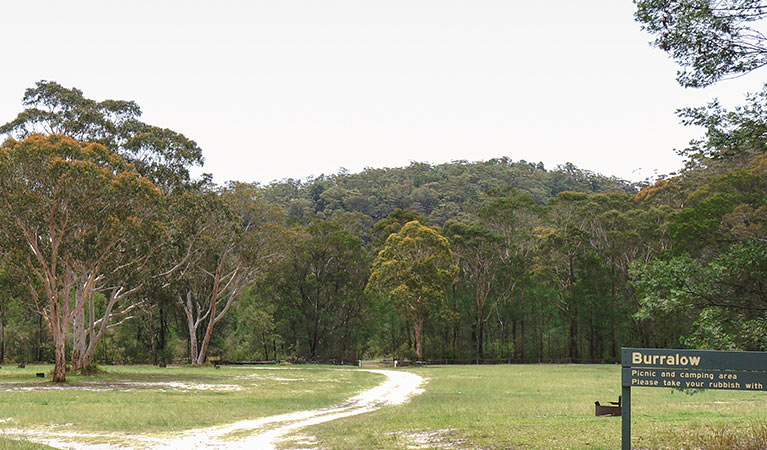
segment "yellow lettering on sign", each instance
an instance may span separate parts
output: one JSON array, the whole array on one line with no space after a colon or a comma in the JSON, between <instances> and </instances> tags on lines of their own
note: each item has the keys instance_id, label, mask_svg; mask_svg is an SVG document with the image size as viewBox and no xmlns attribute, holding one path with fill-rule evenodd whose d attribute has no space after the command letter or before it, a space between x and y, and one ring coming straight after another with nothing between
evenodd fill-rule
<instances>
[{"instance_id":1,"label":"yellow lettering on sign","mask_svg":"<svg viewBox=\"0 0 767 450\"><path fill-rule=\"evenodd\" d=\"M674 355L645 355L640 352L632 352L631 357L631 361L632 365L658 365L681 366L698 366L701 361L701 356L680 356L678 353Z\"/></svg>"},{"instance_id":2,"label":"yellow lettering on sign","mask_svg":"<svg viewBox=\"0 0 767 450\"><path fill-rule=\"evenodd\" d=\"M701 357L692 357L691 355L690 360L690 364L694 366L695 366L699 365Z\"/></svg>"}]
</instances>

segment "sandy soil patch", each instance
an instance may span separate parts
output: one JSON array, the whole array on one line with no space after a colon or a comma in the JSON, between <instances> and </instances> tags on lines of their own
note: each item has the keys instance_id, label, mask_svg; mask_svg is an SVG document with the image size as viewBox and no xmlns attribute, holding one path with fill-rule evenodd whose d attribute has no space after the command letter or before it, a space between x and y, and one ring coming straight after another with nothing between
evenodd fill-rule
<instances>
[{"instance_id":1,"label":"sandy soil patch","mask_svg":"<svg viewBox=\"0 0 767 450\"><path fill-rule=\"evenodd\" d=\"M423 449L430 448L451 449L462 448L466 441L466 438L456 438L452 436L454 430L450 429L440 429L436 430L415 432L400 432L394 433L398 436L409 442L407 449Z\"/></svg>"},{"instance_id":2,"label":"sandy soil patch","mask_svg":"<svg viewBox=\"0 0 767 450\"><path fill-rule=\"evenodd\" d=\"M60 385L50 384L25 384L21 385L7 384L0 385L0 389L6 391L29 391L52 390L72 390L95 391L117 390L150 389L181 391L181 392L202 390L211 391L239 391L242 387L237 385L223 384L208 384L176 382L95 382L73 385L64 384Z\"/></svg>"}]
</instances>

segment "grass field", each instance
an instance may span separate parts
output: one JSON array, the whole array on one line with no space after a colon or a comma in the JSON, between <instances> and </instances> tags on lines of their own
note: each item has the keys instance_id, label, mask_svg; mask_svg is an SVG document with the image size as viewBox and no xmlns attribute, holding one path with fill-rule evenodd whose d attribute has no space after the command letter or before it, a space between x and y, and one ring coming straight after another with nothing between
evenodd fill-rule
<instances>
[{"instance_id":1,"label":"grass field","mask_svg":"<svg viewBox=\"0 0 767 450\"><path fill-rule=\"evenodd\" d=\"M486 449L616 449L620 447L620 418L594 418L594 401L615 401L620 392L620 367L609 365L529 365L525 366L441 366L409 369L428 379L424 393L403 404L301 430L298 434L316 436L319 448L334 449L477 448ZM85 432L138 432L162 435L178 430L202 427L294 411L322 408L343 403L347 398L384 380L380 374L323 366L296 366L261 368L200 368L106 367L106 373L91 377L70 377L66 388L57 388L33 375L51 368L29 366L25 369L0 368L0 428L51 428ZM691 395L668 389L637 388L632 390L632 423L635 448L683 448L698 434L714 433L723 426L744 427L767 423L767 392L709 391ZM0 439L0 448L16 448L12 442ZM292 448L288 440L283 447Z\"/></svg>"},{"instance_id":2,"label":"grass field","mask_svg":"<svg viewBox=\"0 0 767 450\"><path fill-rule=\"evenodd\" d=\"M602 365L526 365L522 366L475 366L418 368L412 371L429 379L425 393L405 405L381 409L372 413L312 428L306 432L317 436L323 448L342 449L374 448L379 449L402 449L420 445L424 448L541 449L620 449L620 418L598 418L594 416L594 401L615 401L620 393L620 371L618 366ZM635 388L632 392L632 408L633 446L637 448L685 448L696 434L714 433L723 426L746 427L767 422L767 393L724 391L709 391L691 395L669 389Z\"/></svg>"},{"instance_id":3,"label":"grass field","mask_svg":"<svg viewBox=\"0 0 767 450\"><path fill-rule=\"evenodd\" d=\"M160 435L183 429L198 428L301 410L335 406L360 391L378 385L385 377L372 373L324 366L246 368L230 367L213 368L124 366L104 367L105 372L94 376L69 376L66 385L57 386L34 375L38 372L49 372L52 366L28 366L24 369L3 367L0 371L0 430L13 428L52 429L60 431L109 433L155 433ZM0 442L0 448L11 444Z\"/></svg>"}]
</instances>

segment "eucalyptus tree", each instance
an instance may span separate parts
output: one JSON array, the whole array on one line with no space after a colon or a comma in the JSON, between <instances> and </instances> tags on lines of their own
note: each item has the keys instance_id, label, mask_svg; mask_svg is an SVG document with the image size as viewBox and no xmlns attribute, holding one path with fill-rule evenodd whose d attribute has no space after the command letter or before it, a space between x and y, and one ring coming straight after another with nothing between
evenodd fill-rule
<instances>
[{"instance_id":1,"label":"eucalyptus tree","mask_svg":"<svg viewBox=\"0 0 767 450\"><path fill-rule=\"evenodd\" d=\"M299 345L292 349L294 353L312 360L325 357L355 358L359 353L360 343L354 338L364 326L363 319L367 302L364 290L369 274L370 258L359 237L331 222L315 221L307 227L294 227L290 232L290 242L286 243L285 258L265 280L263 290L276 301L276 317L283 323L283 331L291 345Z\"/></svg>"},{"instance_id":2,"label":"eucalyptus tree","mask_svg":"<svg viewBox=\"0 0 767 450\"><path fill-rule=\"evenodd\" d=\"M654 45L668 53L683 69L677 73L677 82L686 87L701 87L710 85L720 80L739 76L767 65L767 39L761 30L763 22L767 15L767 2L760 0L634 0L637 7L635 16L645 29L655 37Z\"/></svg>"},{"instance_id":3,"label":"eucalyptus tree","mask_svg":"<svg viewBox=\"0 0 767 450\"><path fill-rule=\"evenodd\" d=\"M471 288L474 303L474 316L472 322L472 335L474 342L475 356L480 359L484 357L485 329L488 321L497 307L499 301L505 296L505 284L503 266L499 249L502 242L501 238L479 224L463 224L453 221L448 221L444 227L443 232L449 240L460 270L460 279Z\"/></svg>"},{"instance_id":4,"label":"eucalyptus tree","mask_svg":"<svg viewBox=\"0 0 767 450\"><path fill-rule=\"evenodd\" d=\"M383 246L387 238L392 234L399 232L406 223L413 221L417 221L423 225L428 225L428 221L424 215L418 212L412 210L396 208L388 214L388 216L376 222L373 226L372 235L373 233L373 244L379 248Z\"/></svg>"},{"instance_id":5,"label":"eucalyptus tree","mask_svg":"<svg viewBox=\"0 0 767 450\"><path fill-rule=\"evenodd\" d=\"M554 282L559 291L559 307L566 320L567 336L566 353L569 358L578 360L582 357L578 340L579 336L579 318L582 302L575 293L575 289L579 274L577 270L578 258L585 253L588 247L588 235L584 230L587 219L584 214L588 196L584 193L562 192L547 205L548 220L551 226L542 233L542 251L538 271Z\"/></svg>"},{"instance_id":6,"label":"eucalyptus tree","mask_svg":"<svg viewBox=\"0 0 767 450\"><path fill-rule=\"evenodd\" d=\"M758 155L745 168L727 172L713 178L690 194L688 203L669 220L668 228L673 244L669 251L641 264L635 264L633 274L640 293L641 304L640 317L659 321L670 314L685 319L686 329L678 331L686 344L722 348L726 347L765 350L764 339L767 334L767 298L764 281L767 276L767 200L767 155Z\"/></svg>"},{"instance_id":7,"label":"eucalyptus tree","mask_svg":"<svg viewBox=\"0 0 767 450\"><path fill-rule=\"evenodd\" d=\"M71 138L58 135L32 135L22 141L8 140L0 150L0 227L3 256L25 269L25 283L37 309L43 316L55 343L55 366L53 378L55 382L64 381L66 376L65 350L68 326L75 324L76 339L82 338L84 332L91 346L77 339L75 350L82 352L73 362L81 367L89 363L97 344L112 320L129 311L132 306L124 302L141 287L141 281L134 276L147 260L146 248L135 246L136 237L140 241L151 235L161 195L154 185L131 170L125 160L101 145L80 143ZM100 312L95 312L96 293L106 296ZM86 306L88 318L86 329Z\"/></svg>"},{"instance_id":8,"label":"eucalyptus tree","mask_svg":"<svg viewBox=\"0 0 767 450\"><path fill-rule=\"evenodd\" d=\"M705 175L718 169L719 173L733 169L733 165L742 165L758 155L767 153L767 85L760 92L746 94L746 103L730 110L721 105L716 98L703 107L691 107L680 109L678 113L684 124L704 128L705 132L703 138L691 141L690 146L679 153L688 157L687 168L708 169L700 172Z\"/></svg>"},{"instance_id":9,"label":"eucalyptus tree","mask_svg":"<svg viewBox=\"0 0 767 450\"><path fill-rule=\"evenodd\" d=\"M399 232L389 235L384 246L375 259L366 291L372 294L378 293L387 296L397 312L413 324L415 339L415 350L419 359L423 359L424 325L433 310L440 308L445 295L445 287L452 282L458 270L448 240L434 229L423 225L415 220L405 224Z\"/></svg>"},{"instance_id":10,"label":"eucalyptus tree","mask_svg":"<svg viewBox=\"0 0 767 450\"><path fill-rule=\"evenodd\" d=\"M165 191L179 188L189 182L189 166L202 165L202 151L196 143L175 131L147 124L139 120L142 114L139 106L134 101L114 100L96 101L85 97L82 91L76 88L66 88L55 82L42 80L33 87L26 90L23 98L24 110L14 119L0 127L0 134L6 134L20 140L34 133L68 135L82 142L98 142L120 155L132 164L135 170Z\"/></svg>"},{"instance_id":11,"label":"eucalyptus tree","mask_svg":"<svg viewBox=\"0 0 767 450\"><path fill-rule=\"evenodd\" d=\"M281 255L279 226L269 222L269 208L263 202L244 195L237 195L236 185L233 190L220 192L209 187L181 192L171 197L169 210L170 218L167 240L166 270L162 275L167 277L167 288L171 290L183 312L189 337L190 360L194 364L203 364L206 360L214 329L245 289L263 275L268 268L277 263Z\"/></svg>"},{"instance_id":12,"label":"eucalyptus tree","mask_svg":"<svg viewBox=\"0 0 767 450\"><path fill-rule=\"evenodd\" d=\"M497 304L498 318L501 329L502 346L506 346L506 335L510 324L516 356L525 358L525 345L526 325L530 319L536 320L541 316L536 314L529 318L524 314L509 314L508 311L524 311L527 289L540 242L534 231L542 225L542 208L534 202L531 196L525 192L511 191L505 195L490 198L480 209L478 214L482 224L497 238L494 248L497 253L497 262L502 273L498 280L499 286L499 300ZM537 309L540 305L529 305Z\"/></svg>"}]
</instances>

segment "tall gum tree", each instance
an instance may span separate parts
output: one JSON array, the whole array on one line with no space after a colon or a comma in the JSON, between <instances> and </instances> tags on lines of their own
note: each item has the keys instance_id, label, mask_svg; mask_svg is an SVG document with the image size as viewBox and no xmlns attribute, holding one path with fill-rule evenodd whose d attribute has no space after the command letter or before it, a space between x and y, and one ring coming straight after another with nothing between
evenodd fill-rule
<instances>
[{"instance_id":1,"label":"tall gum tree","mask_svg":"<svg viewBox=\"0 0 767 450\"><path fill-rule=\"evenodd\" d=\"M349 334L354 332L354 325L360 320L365 304L363 290L368 277L370 262L359 238L332 223L316 221L304 230L296 230L294 243L289 250L289 255L282 267L276 283L282 303L280 309L284 310L294 328L300 333L308 348L310 358L315 359L325 356L355 357L348 348Z\"/></svg>"},{"instance_id":2,"label":"tall gum tree","mask_svg":"<svg viewBox=\"0 0 767 450\"><path fill-rule=\"evenodd\" d=\"M453 257L448 240L433 229L423 225L416 221L412 221L405 224L400 231L389 236L374 262L366 291L384 294L388 297L399 314L413 324L415 337L415 350L419 359L423 359L424 324L433 309L437 308L445 295L445 288L454 278L458 270L453 261Z\"/></svg>"},{"instance_id":3,"label":"tall gum tree","mask_svg":"<svg viewBox=\"0 0 767 450\"><path fill-rule=\"evenodd\" d=\"M475 315L472 327L472 335L475 339L476 358L484 359L485 327L502 295L498 293L501 282L501 264L499 248L502 239L479 224L463 224L453 221L449 221L445 224L444 232L450 241L457 258L458 265L461 270L461 278L473 294Z\"/></svg>"},{"instance_id":4,"label":"tall gum tree","mask_svg":"<svg viewBox=\"0 0 767 450\"><path fill-rule=\"evenodd\" d=\"M532 270L534 255L538 251L539 241L533 232L541 223L542 209L535 204L530 196L524 192L510 191L504 196L490 199L478 212L483 225L501 241L495 247L498 252L499 270L503 272L498 281L503 287L500 302L496 302L496 307L506 305L520 309L525 302L527 284ZM526 315L499 314L499 320L502 330L502 339L505 348L505 331L511 321L511 334L514 341L514 352L518 358L525 359Z\"/></svg>"},{"instance_id":5,"label":"tall gum tree","mask_svg":"<svg viewBox=\"0 0 767 450\"><path fill-rule=\"evenodd\" d=\"M131 163L136 171L166 192L181 188L189 183L188 167L203 164L202 151L196 143L175 131L147 124L139 119L142 113L139 105L132 101L116 100L97 101L85 97L83 92L76 88L66 88L55 82L43 80L26 90L23 99L24 109L16 118L0 127L0 134L6 134L17 139L23 139L34 133L68 135L82 142L96 142L102 144Z\"/></svg>"},{"instance_id":6,"label":"tall gum tree","mask_svg":"<svg viewBox=\"0 0 767 450\"><path fill-rule=\"evenodd\" d=\"M23 141L7 140L0 149L0 228L4 256L25 269L29 292L48 326L55 345L55 364L53 380L58 383L66 380L65 346L69 324L80 323L85 330L85 309L87 304L90 314L88 332L93 346L82 345L77 349L92 357L98 339L102 336L113 313L109 310L100 323L94 320L94 297L97 292L107 293L107 309L113 308L139 287L124 285L116 274L126 268L140 265L144 257L134 246L133 239L154 223L151 216L161 195L152 183L136 174L123 159L99 144L85 144L61 135L32 135Z\"/></svg>"},{"instance_id":7,"label":"tall gum tree","mask_svg":"<svg viewBox=\"0 0 767 450\"><path fill-rule=\"evenodd\" d=\"M242 185L221 193L211 189L204 189L200 191L186 191L174 196L170 206L171 224L169 228L167 270L163 275L167 277L167 287L174 293L177 304L182 308L189 335L190 362L197 365L205 362L215 327L238 299L245 288L252 284L265 273L267 269L278 262L281 254L280 227L274 223L269 223L270 208L255 198L249 198L242 190L248 187Z\"/></svg>"}]
</instances>

